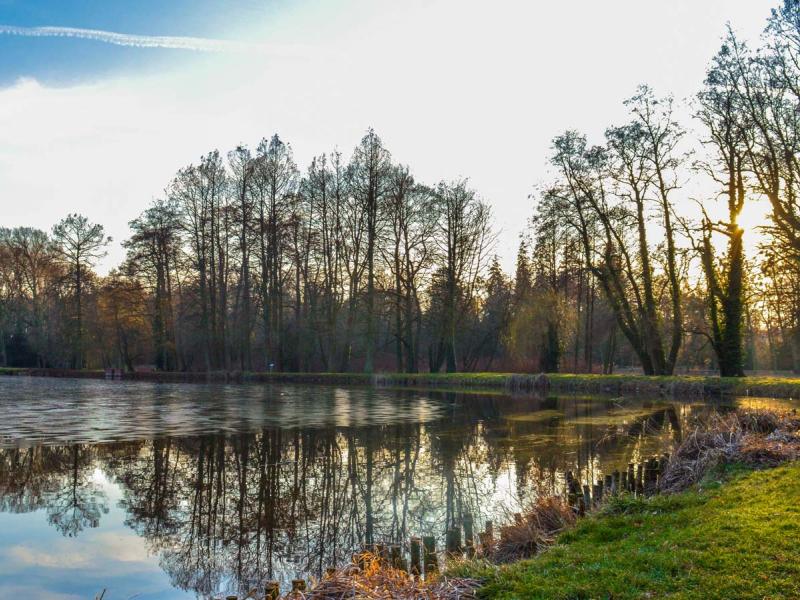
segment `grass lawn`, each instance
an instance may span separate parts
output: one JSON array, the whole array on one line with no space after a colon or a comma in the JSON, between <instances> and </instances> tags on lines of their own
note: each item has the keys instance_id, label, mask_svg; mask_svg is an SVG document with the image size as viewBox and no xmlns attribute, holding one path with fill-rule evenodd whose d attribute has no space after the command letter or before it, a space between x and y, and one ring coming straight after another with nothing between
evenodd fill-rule
<instances>
[{"instance_id":1,"label":"grass lawn","mask_svg":"<svg viewBox=\"0 0 800 600\"><path fill-rule=\"evenodd\" d=\"M504 599L621 599L625 598L760 599L800 599L800 463L793 463L776 469L754 472L739 468L730 468L717 478L726 482L707 481L701 489L670 496L658 496L643 501L623 497L609 505L602 514L585 519L574 529L560 535L557 545L536 558L497 568L474 568L470 575L487 579L481 597Z\"/></svg>"},{"instance_id":2,"label":"grass lawn","mask_svg":"<svg viewBox=\"0 0 800 600\"><path fill-rule=\"evenodd\" d=\"M609 375L556 373L548 375L551 393L633 395L663 395L671 397L694 397L728 395L785 398L800 398L800 378L759 376L736 378L689 375L665 376L651 376L624 374ZM490 372L460 373L380 373L372 374L358 373L220 372L145 372L126 374L125 378L153 381L179 381L183 382L236 381L346 385L376 385L386 387L418 388L437 387L455 391L474 390L500 390L504 392L517 389L520 381L529 383L536 378L536 374L521 374ZM34 369L0 368L0 375L26 374L67 377L104 377L104 370Z\"/></svg>"}]
</instances>

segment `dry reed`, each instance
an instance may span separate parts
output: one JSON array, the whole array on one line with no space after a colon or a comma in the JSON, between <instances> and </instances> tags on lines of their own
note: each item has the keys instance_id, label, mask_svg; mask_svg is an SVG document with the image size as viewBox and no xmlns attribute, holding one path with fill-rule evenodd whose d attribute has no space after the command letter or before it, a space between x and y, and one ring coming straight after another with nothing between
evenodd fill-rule
<instances>
[{"instance_id":1,"label":"dry reed","mask_svg":"<svg viewBox=\"0 0 800 600\"><path fill-rule=\"evenodd\" d=\"M304 592L296 591L281 597L285 600L475 600L477 590L480 584L477 580L462 578L448 577L443 575L422 579L388 565L378 557L370 553L364 553L358 556L360 565L351 565L335 571L324 578L309 590Z\"/></svg>"},{"instance_id":2,"label":"dry reed","mask_svg":"<svg viewBox=\"0 0 800 600\"><path fill-rule=\"evenodd\" d=\"M659 481L659 491L669 493L679 492L702 480L707 473L722 464L739 462L758 467L773 466L800 457L800 420L793 414L780 414L772 411L754 410L740 410L726 414L716 413L698 422L671 456L666 468Z\"/></svg>"},{"instance_id":3,"label":"dry reed","mask_svg":"<svg viewBox=\"0 0 800 600\"><path fill-rule=\"evenodd\" d=\"M575 522L576 514L561 497L549 496L540 498L526 511L516 517L512 523L499 527L499 538L483 549L482 554L493 562L502 563L531 557L553 543L557 534Z\"/></svg>"}]
</instances>

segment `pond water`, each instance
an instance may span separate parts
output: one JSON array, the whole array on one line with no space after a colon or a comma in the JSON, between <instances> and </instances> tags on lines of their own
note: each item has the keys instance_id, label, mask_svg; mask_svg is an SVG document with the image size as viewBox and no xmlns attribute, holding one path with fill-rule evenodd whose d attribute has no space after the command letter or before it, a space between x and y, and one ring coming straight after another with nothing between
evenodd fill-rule
<instances>
[{"instance_id":1,"label":"pond water","mask_svg":"<svg viewBox=\"0 0 800 600\"><path fill-rule=\"evenodd\" d=\"M225 593L242 593L275 578L286 586L293 577L316 577L328 566L343 564L366 543L406 542L411 535L436 535L442 545L445 530L469 511L480 526L488 518L500 523L539 494L564 491L564 473L570 469L586 482L668 449L693 413L708 409L709 404L652 399L564 397L533 398L470 393L285 385L196 385L8 377L0 379L0 598L90 599L105 589L105 600L223 597ZM726 403L782 404L764 400L733 400Z\"/></svg>"}]
</instances>

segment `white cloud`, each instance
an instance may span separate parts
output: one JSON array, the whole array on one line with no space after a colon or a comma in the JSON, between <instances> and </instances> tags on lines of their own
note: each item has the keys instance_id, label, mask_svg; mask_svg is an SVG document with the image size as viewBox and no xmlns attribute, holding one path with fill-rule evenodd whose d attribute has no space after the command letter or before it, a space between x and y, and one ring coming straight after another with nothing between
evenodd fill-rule
<instances>
[{"instance_id":1,"label":"white cloud","mask_svg":"<svg viewBox=\"0 0 800 600\"><path fill-rule=\"evenodd\" d=\"M621 102L641 82L648 82L660 93L673 92L679 98L693 94L701 83L706 64L718 46L728 18L750 38L761 31L772 0L686 0L656 4L637 1L549 3L502 0L493 3L452 0L395 3L358 0L332 7L322 1L291 6L278 23L249 25L241 39L266 39L280 47L296 43L309 51L279 58L261 54L193 53L179 69L54 89L26 79L0 92L0 224L49 227L69 211L79 211L105 225L116 244L105 265L117 264L123 253L117 242L127 236L127 224L165 187L175 170L215 147L225 152L241 142L252 144L276 131L293 146L300 165L337 144L347 155L367 127L374 126L398 161L409 163L419 179L431 182L465 175L494 206L497 225L505 231L499 248L510 267L518 234L532 210L528 196L534 184L547 176L546 158L552 136L569 127L579 128L599 137L606 126L623 118Z\"/></svg>"},{"instance_id":2,"label":"white cloud","mask_svg":"<svg viewBox=\"0 0 800 600\"><path fill-rule=\"evenodd\" d=\"M102 30L56 26L26 27L0 24L0 34L27 37L62 37L96 41L121 46L185 50L205 52L271 53L277 52L281 53L285 52L285 48L263 44L256 44L227 40L181 36L161 36L129 34Z\"/></svg>"}]
</instances>

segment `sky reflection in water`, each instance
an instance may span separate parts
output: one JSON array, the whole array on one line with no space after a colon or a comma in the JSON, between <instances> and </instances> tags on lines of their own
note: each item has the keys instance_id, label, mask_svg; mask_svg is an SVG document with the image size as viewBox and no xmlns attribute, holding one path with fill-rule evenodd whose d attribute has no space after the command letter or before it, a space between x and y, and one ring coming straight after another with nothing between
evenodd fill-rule
<instances>
[{"instance_id":1,"label":"sky reflection in water","mask_svg":"<svg viewBox=\"0 0 800 600\"><path fill-rule=\"evenodd\" d=\"M538 494L562 491L564 471L573 470L586 480L668 448L691 413L707 409L704 404L641 399L601 400L576 397L537 399L487 395L324 387L236 385L177 385L11 377L0 381L0 597L90 598L107 587L105 599L205 597L250 589L272 578L286 583L295 576L313 576L329 565L342 564L363 543L406 541L410 535L438 535L466 512L497 521Z\"/></svg>"}]
</instances>

